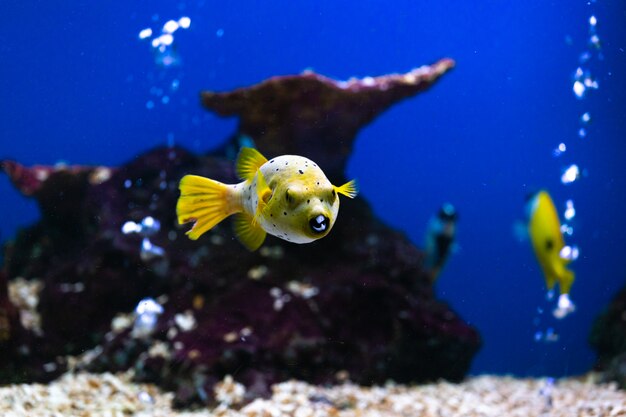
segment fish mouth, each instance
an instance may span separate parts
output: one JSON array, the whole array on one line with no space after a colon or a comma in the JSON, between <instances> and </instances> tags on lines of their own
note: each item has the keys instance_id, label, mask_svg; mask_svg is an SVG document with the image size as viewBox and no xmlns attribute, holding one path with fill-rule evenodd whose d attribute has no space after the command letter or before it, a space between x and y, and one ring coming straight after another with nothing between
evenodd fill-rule
<instances>
[{"instance_id":1,"label":"fish mouth","mask_svg":"<svg viewBox=\"0 0 626 417\"><path fill-rule=\"evenodd\" d=\"M322 235L328 232L330 225L330 220L326 215L320 214L315 216L309 220L309 225L311 232L315 235Z\"/></svg>"}]
</instances>

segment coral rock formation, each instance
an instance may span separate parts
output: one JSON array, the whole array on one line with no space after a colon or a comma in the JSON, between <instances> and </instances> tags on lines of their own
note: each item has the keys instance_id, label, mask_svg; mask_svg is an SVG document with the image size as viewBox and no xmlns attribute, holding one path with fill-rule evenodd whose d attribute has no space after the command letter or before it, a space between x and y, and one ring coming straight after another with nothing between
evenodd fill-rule
<instances>
[{"instance_id":1,"label":"coral rock formation","mask_svg":"<svg viewBox=\"0 0 626 417\"><path fill-rule=\"evenodd\" d=\"M84 167L58 169L26 168L9 161L2 165L21 192L35 197L41 206L42 221L22 231L7 249L4 269L10 278L40 279L43 283L37 308L41 316L40 336L23 333L18 341L11 333L6 358L21 355L17 347L37 342L22 370L29 379L53 378L68 365L63 355L76 355L90 349L75 366L97 371L114 371L134 368L138 377L175 391L178 405L211 401L212 386L229 373L246 385L249 395L267 395L270 384L293 377L320 383L347 379L367 384L393 379L398 381L461 380L481 343L477 331L463 322L448 306L434 298L431 284L422 266L423 254L401 234L378 221L363 198L345 202L331 235L309 245L294 245L270 236L259 252L247 252L234 238L227 221L194 242L186 238L174 215L180 177L191 172L226 182L236 182L232 160L225 157L245 134L268 156L286 153L305 155L340 177L357 131L392 104L427 88L453 65L449 59L430 66L409 73L339 83L311 73L271 79L255 86L221 94L203 93L203 103L220 114L241 116L239 132L221 149L201 157L177 148L156 148L115 169ZM144 297L153 297L164 309L147 328L134 308ZM146 230L126 228L149 218L157 220L161 226ZM3 293L0 279L0 309Z\"/></svg>"},{"instance_id":2,"label":"coral rock formation","mask_svg":"<svg viewBox=\"0 0 626 417\"><path fill-rule=\"evenodd\" d=\"M204 106L222 116L236 116L240 118L239 133L252 137L259 148L268 155L301 154L321 164L332 181L335 174L343 174L346 161L352 149L352 144L359 130L392 105L429 88L444 74L454 67L454 60L442 59L434 64L420 67L404 74L396 74L343 81L336 81L312 72L306 72L300 75L274 77L256 85L224 93L202 92L201 97Z\"/></svg>"}]
</instances>

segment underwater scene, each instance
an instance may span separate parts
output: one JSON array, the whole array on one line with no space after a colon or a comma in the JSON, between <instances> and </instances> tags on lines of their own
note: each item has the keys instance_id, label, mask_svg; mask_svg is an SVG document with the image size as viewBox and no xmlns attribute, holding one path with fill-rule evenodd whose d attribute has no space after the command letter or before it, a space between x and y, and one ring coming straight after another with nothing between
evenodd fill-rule
<instances>
[{"instance_id":1,"label":"underwater scene","mask_svg":"<svg viewBox=\"0 0 626 417\"><path fill-rule=\"evenodd\" d=\"M601 0L546 2L301 1L229 2L198 0L111 2L8 1L0 5L0 190L3 197L0 214L0 416L244 416L249 417L400 416L626 416L626 3Z\"/></svg>"}]
</instances>

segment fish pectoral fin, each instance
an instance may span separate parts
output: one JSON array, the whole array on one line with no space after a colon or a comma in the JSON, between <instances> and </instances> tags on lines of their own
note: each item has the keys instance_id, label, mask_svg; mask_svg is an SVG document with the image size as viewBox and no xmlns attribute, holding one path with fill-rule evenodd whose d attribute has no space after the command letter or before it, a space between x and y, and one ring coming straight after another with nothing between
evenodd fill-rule
<instances>
[{"instance_id":1,"label":"fish pectoral fin","mask_svg":"<svg viewBox=\"0 0 626 417\"><path fill-rule=\"evenodd\" d=\"M183 224L193 222L193 227L186 233L190 239L195 240L233 213L227 202L228 186L220 182L204 177L193 175L186 175L181 180L179 186L181 194L177 202L176 210L179 224Z\"/></svg>"},{"instance_id":2,"label":"fish pectoral fin","mask_svg":"<svg viewBox=\"0 0 626 417\"><path fill-rule=\"evenodd\" d=\"M261 166L265 164L267 160L260 152L253 148L247 147L242 147L239 152L236 163L236 172L239 178L246 180L251 180L254 176Z\"/></svg>"},{"instance_id":3,"label":"fish pectoral fin","mask_svg":"<svg viewBox=\"0 0 626 417\"><path fill-rule=\"evenodd\" d=\"M240 212L235 215L233 224L235 233L238 239L248 250L253 251L257 250L263 243L266 237L266 233L263 229L253 217L246 213Z\"/></svg>"},{"instance_id":4,"label":"fish pectoral fin","mask_svg":"<svg viewBox=\"0 0 626 417\"><path fill-rule=\"evenodd\" d=\"M256 224L258 218L264 215L268 209L269 203L271 199L272 195L272 189L268 186L264 176L261 171L258 171L257 177L256 188L256 193L258 198L258 202L255 214L253 220Z\"/></svg>"},{"instance_id":5,"label":"fish pectoral fin","mask_svg":"<svg viewBox=\"0 0 626 417\"><path fill-rule=\"evenodd\" d=\"M354 179L338 187L334 186L334 188L336 192L345 196L349 198L355 198L358 193L358 185L356 179Z\"/></svg>"}]
</instances>

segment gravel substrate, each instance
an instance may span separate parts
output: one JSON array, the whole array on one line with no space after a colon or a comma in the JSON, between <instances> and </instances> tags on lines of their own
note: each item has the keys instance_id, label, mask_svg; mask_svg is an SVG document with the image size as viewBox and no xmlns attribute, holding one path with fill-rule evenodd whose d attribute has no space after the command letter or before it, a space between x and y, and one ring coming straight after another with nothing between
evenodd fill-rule
<instances>
[{"instance_id":1,"label":"gravel substrate","mask_svg":"<svg viewBox=\"0 0 626 417\"><path fill-rule=\"evenodd\" d=\"M569 379L554 381L547 379L517 379L509 377L484 376L472 378L461 384L441 383L418 386L389 385L369 388L348 384L331 387L319 387L296 381L287 382L273 386L273 397L268 400L258 399L242 405L245 392L242 386L228 378L216 387L216 397L219 403L215 408L196 411L174 411L171 406L172 395L161 391L152 385L130 383L131 374L105 374L97 375L80 373L67 375L48 385L18 385L0 388L0 415L7 417L23 416L54 417L76 416L85 417L163 416L269 417L390 417L521 416L626 416L626 392L618 391L612 384L597 385L589 381Z\"/></svg>"}]
</instances>

